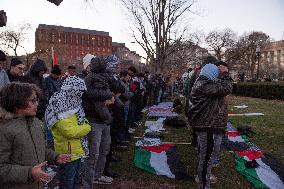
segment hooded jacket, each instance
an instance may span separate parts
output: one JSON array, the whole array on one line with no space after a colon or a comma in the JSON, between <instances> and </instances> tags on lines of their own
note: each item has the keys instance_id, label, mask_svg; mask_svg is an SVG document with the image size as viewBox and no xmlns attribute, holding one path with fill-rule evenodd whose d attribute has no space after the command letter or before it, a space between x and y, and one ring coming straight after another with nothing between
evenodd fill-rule
<instances>
[{"instance_id":1,"label":"hooded jacket","mask_svg":"<svg viewBox=\"0 0 284 189\"><path fill-rule=\"evenodd\" d=\"M188 116L189 122L192 127L197 131L206 131L210 130L214 132L224 132L227 124L227 120L228 114L227 105L224 97L228 95L232 92L232 85L230 82L230 76L226 75L219 80L214 81L209 79L204 76L199 76L194 85L191 92L190 97L190 102Z\"/></svg>"},{"instance_id":2,"label":"hooded jacket","mask_svg":"<svg viewBox=\"0 0 284 189\"><path fill-rule=\"evenodd\" d=\"M38 74L41 71L46 71L47 69L45 62L39 59L37 59L33 65L31 67L29 71L25 77L27 82L29 82L37 85L42 91L42 95L40 98L38 109L36 117L42 120L42 119L44 116L44 114L48 100L49 96L49 94L46 83L43 77L39 77Z\"/></svg>"},{"instance_id":3,"label":"hooded jacket","mask_svg":"<svg viewBox=\"0 0 284 189\"><path fill-rule=\"evenodd\" d=\"M86 87L87 85L87 90L86 94L84 98L84 106L87 119L91 122L94 122L110 124L112 121L112 116L108 108L104 102L107 100L112 98L115 93L121 93L121 88L124 88L119 81L115 79L115 78L111 73L106 70L106 64L105 60L101 58L96 57L91 60L90 67L91 71L85 79Z\"/></svg>"},{"instance_id":4,"label":"hooded jacket","mask_svg":"<svg viewBox=\"0 0 284 189\"><path fill-rule=\"evenodd\" d=\"M51 150L46 148L43 129L41 121L36 118L29 118L21 116L8 112L4 109L0 107L0 183L1 189L37 189L42 188L42 184L38 182L33 181L31 173L31 168L47 160L50 163L54 163L56 159L57 154Z\"/></svg>"},{"instance_id":5,"label":"hooded jacket","mask_svg":"<svg viewBox=\"0 0 284 189\"><path fill-rule=\"evenodd\" d=\"M112 121L112 117L110 112L108 108L104 103L107 99L111 99L113 96L111 89L112 84L110 75L106 72L106 65L104 60L100 58L96 57L91 60L90 69L91 67L91 73L88 74L84 79L86 84L87 90L83 99L84 108L86 115L87 119L91 122L94 122L110 124Z\"/></svg>"}]
</instances>

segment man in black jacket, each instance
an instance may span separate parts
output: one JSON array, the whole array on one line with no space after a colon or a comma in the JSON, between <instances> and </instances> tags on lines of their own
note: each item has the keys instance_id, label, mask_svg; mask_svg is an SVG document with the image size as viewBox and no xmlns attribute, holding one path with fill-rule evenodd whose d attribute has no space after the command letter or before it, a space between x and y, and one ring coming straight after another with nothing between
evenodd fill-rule
<instances>
[{"instance_id":1,"label":"man in black jacket","mask_svg":"<svg viewBox=\"0 0 284 189\"><path fill-rule=\"evenodd\" d=\"M106 177L103 173L105 167L106 159L106 155L109 153L111 140L110 133L110 126L113 120L111 113L108 107L111 104L115 103L114 95L117 93L119 81L118 81L107 71L106 66L106 61L101 58L96 57L92 58L90 66L91 72L85 78L85 82L87 87L87 91L84 100L84 107L87 119L91 122L92 130L88 135L90 154L86 160L86 164L83 179L83 188L92 188L93 183L104 184L111 184L113 180L111 177Z\"/></svg>"},{"instance_id":2,"label":"man in black jacket","mask_svg":"<svg viewBox=\"0 0 284 189\"><path fill-rule=\"evenodd\" d=\"M10 70L7 71L7 74L9 78L10 82L14 82L19 81L17 82L22 82L24 81L24 77L23 77L25 66L23 62L17 58L12 58L11 61L10 66Z\"/></svg>"},{"instance_id":3,"label":"man in black jacket","mask_svg":"<svg viewBox=\"0 0 284 189\"><path fill-rule=\"evenodd\" d=\"M215 155L219 153L221 143L227 124L227 104L224 98L232 92L232 85L230 82L230 78L228 74L228 68L224 66L217 66L213 64L206 64L202 69L198 78L195 83L191 92L188 118L190 123L197 135L198 147L198 157L199 161L198 166L198 173L199 189L210 189L210 179L213 180L211 175L212 163Z\"/></svg>"}]
</instances>

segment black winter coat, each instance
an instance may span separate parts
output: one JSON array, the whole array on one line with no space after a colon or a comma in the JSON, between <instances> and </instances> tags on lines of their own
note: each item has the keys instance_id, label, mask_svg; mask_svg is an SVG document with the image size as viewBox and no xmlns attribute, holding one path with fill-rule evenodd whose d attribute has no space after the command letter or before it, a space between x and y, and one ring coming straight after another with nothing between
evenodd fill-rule
<instances>
[{"instance_id":1,"label":"black winter coat","mask_svg":"<svg viewBox=\"0 0 284 189\"><path fill-rule=\"evenodd\" d=\"M35 84L41 89L42 93L41 97L40 97L38 109L36 117L40 119L41 120L43 119L46 107L48 102L49 94L46 83L43 77L39 77L38 74L41 71L47 72L47 68L43 60L37 59L33 65L31 67L28 73L24 76L25 78L25 82L27 82Z\"/></svg>"},{"instance_id":2,"label":"black winter coat","mask_svg":"<svg viewBox=\"0 0 284 189\"><path fill-rule=\"evenodd\" d=\"M84 79L87 87L87 91L83 99L84 106L85 112L87 117L90 122L94 122L110 124L112 121L112 116L110 112L108 107L104 103L106 100L111 99L116 92L119 91L120 82L114 78L111 74L106 72L106 64L102 60L98 58L93 58L90 65L92 71Z\"/></svg>"},{"instance_id":3,"label":"black winter coat","mask_svg":"<svg viewBox=\"0 0 284 189\"><path fill-rule=\"evenodd\" d=\"M232 85L230 81L230 76L226 75L219 80L215 81L210 80L203 76L199 76L192 89L190 96L190 102L193 104L190 104L189 109L188 117L190 125L197 131L206 131L210 130L214 132L224 132L226 128L228 115L227 104L225 101L225 96L229 95L232 91Z\"/></svg>"}]
</instances>

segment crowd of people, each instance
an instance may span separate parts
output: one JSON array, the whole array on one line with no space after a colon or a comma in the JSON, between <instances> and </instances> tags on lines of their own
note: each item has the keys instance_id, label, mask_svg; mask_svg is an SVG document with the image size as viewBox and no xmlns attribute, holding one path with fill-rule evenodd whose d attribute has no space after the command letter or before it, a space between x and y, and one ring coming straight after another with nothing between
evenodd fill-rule
<instances>
[{"instance_id":1,"label":"crowd of people","mask_svg":"<svg viewBox=\"0 0 284 189\"><path fill-rule=\"evenodd\" d=\"M80 188L80 184L84 188L93 188L93 184L111 184L113 180L118 174L112 171L109 165L111 161L119 161L120 157L115 154L115 150L126 150L131 132L138 124L142 117L142 109L146 106L161 102L166 91L166 85L162 74L138 73L135 67L130 67L126 70L119 70L119 65L115 55L104 58L88 54L83 59L83 71L78 74L75 66L69 66L67 72L63 74L59 65L54 65L46 77L47 67L43 60L37 59L25 73L25 65L19 58L13 58L7 71L2 68L3 63L6 59L6 55L0 50L0 150L0 184L5 188L41 188L44 180L45 184L52 179L52 175L47 173L45 166L54 164L58 166L57 174L60 188Z\"/></svg>"},{"instance_id":2,"label":"crowd of people","mask_svg":"<svg viewBox=\"0 0 284 189\"><path fill-rule=\"evenodd\" d=\"M126 70L119 70L119 64L115 55L104 58L88 54L83 59L83 71L78 74L75 66L69 66L67 72L63 74L58 64L54 65L49 75L45 76L47 69L45 62L38 58L26 73L24 64L20 59L12 58L10 65L10 69L6 71L1 67L6 59L6 55L0 50L0 163L0 183L3 188L41 188L43 183L50 181L54 175L48 174L45 167L56 164L58 168L57 173L60 188L93 188L93 184L109 184L119 175L110 169L110 161L118 161L122 159L114 152L127 149L131 132L139 123L142 117L142 109L146 106L160 103L169 91L162 74L138 73L135 67L130 67ZM198 147L198 174L196 178L200 189L210 189L210 183L217 180L211 173L212 166L219 165L220 145L226 128L227 120L227 107L226 96L230 94L232 90L231 78L228 73L228 66L225 62L217 61L213 56L209 56L204 60L202 65L198 65L191 69L181 90L178 82L173 88L174 92L183 92L185 99L185 113L193 131L192 144Z\"/></svg>"}]
</instances>

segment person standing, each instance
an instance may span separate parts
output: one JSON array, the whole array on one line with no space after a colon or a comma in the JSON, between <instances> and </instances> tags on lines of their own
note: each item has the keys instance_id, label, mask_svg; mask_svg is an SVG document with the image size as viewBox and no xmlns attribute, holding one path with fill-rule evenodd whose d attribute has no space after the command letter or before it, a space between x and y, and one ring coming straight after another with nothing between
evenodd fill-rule
<instances>
[{"instance_id":1,"label":"person standing","mask_svg":"<svg viewBox=\"0 0 284 189\"><path fill-rule=\"evenodd\" d=\"M49 99L51 98L51 97L54 93L59 91L61 87L62 83L60 79L61 74L61 70L59 66L58 65L54 65L51 71L51 74L44 79L46 84L49 96L48 100Z\"/></svg>"},{"instance_id":2,"label":"person standing","mask_svg":"<svg viewBox=\"0 0 284 189\"><path fill-rule=\"evenodd\" d=\"M6 56L4 52L0 50L0 89L6 85L10 83L8 76L6 72L3 68L3 64L5 63L7 59L6 60Z\"/></svg>"},{"instance_id":3,"label":"person standing","mask_svg":"<svg viewBox=\"0 0 284 189\"><path fill-rule=\"evenodd\" d=\"M77 75L79 78L83 79L91 72L90 67L91 62L92 58L95 58L95 56L90 54L87 54L83 59L83 68L82 72Z\"/></svg>"},{"instance_id":4,"label":"person standing","mask_svg":"<svg viewBox=\"0 0 284 189\"><path fill-rule=\"evenodd\" d=\"M70 155L66 154L58 154L51 150L46 148L43 129L43 123L35 117L37 111L37 107L39 102L40 90L37 86L33 84L13 82L3 87L0 93L0 183L1 189L39 189L43 187L43 181L49 181L53 178L43 171L43 170L47 164L61 164L66 162L70 159Z\"/></svg>"},{"instance_id":5,"label":"person standing","mask_svg":"<svg viewBox=\"0 0 284 189\"><path fill-rule=\"evenodd\" d=\"M47 69L46 65L44 61L40 59L37 59L31 67L26 75L24 76L26 81L27 82L35 84L42 90L42 94L40 97L39 101L39 105L37 109L37 113L36 117L40 119L41 120L43 119L45 111L49 96L48 91L45 80L44 81L43 74L46 73Z\"/></svg>"},{"instance_id":6,"label":"person standing","mask_svg":"<svg viewBox=\"0 0 284 189\"><path fill-rule=\"evenodd\" d=\"M96 57L92 58L90 66L92 71L85 77L85 81L87 89L86 94L83 99L85 113L87 118L90 122L91 126L91 131L88 135L88 138L90 153L89 157L87 157L84 165L83 176L83 189L89 189L93 188L93 183L104 184L112 184L113 178L103 175L104 170L106 161L106 157L110 150L111 137L110 134L110 126L112 122L113 118L110 111L108 107L109 105L114 103L114 93L111 91L112 87L111 77L110 76L106 69L106 64L105 60L101 58Z\"/></svg>"},{"instance_id":7,"label":"person standing","mask_svg":"<svg viewBox=\"0 0 284 189\"><path fill-rule=\"evenodd\" d=\"M216 177L211 176L212 162L216 154L219 153L221 142L226 129L228 112L225 97L232 92L232 86L228 72L228 68L224 66L217 67L215 64L206 64L202 69L192 89L190 96L190 102L188 118L190 123L197 135L198 147L198 175L199 189L210 189L210 181L216 180ZM219 75L221 79L218 79Z\"/></svg>"},{"instance_id":8,"label":"person standing","mask_svg":"<svg viewBox=\"0 0 284 189\"><path fill-rule=\"evenodd\" d=\"M67 72L65 72L65 73L61 78L61 80L65 80L67 77L72 76L76 76L77 74L77 70L75 66L74 65L70 65L69 67L68 65Z\"/></svg>"},{"instance_id":9,"label":"person standing","mask_svg":"<svg viewBox=\"0 0 284 189\"><path fill-rule=\"evenodd\" d=\"M11 61L10 66L10 70L7 71L7 72L10 82L16 82L14 81L20 82L24 82L24 78L23 76L25 68L25 65L24 64L20 59L16 58L12 58Z\"/></svg>"},{"instance_id":10,"label":"person standing","mask_svg":"<svg viewBox=\"0 0 284 189\"><path fill-rule=\"evenodd\" d=\"M85 114L82 105L82 97L87 88L86 89L85 81L75 76L70 76L64 80L60 91L55 93L54 94L49 101L45 114L46 125L52 132L54 140L54 146L55 152L60 153L66 153L71 154L71 160L65 164L59 166L59 174L60 188L65 189L80 189L80 179L79 175L81 166L81 158L89 154L87 139L85 136L91 131L91 127L85 117Z\"/></svg>"}]
</instances>

